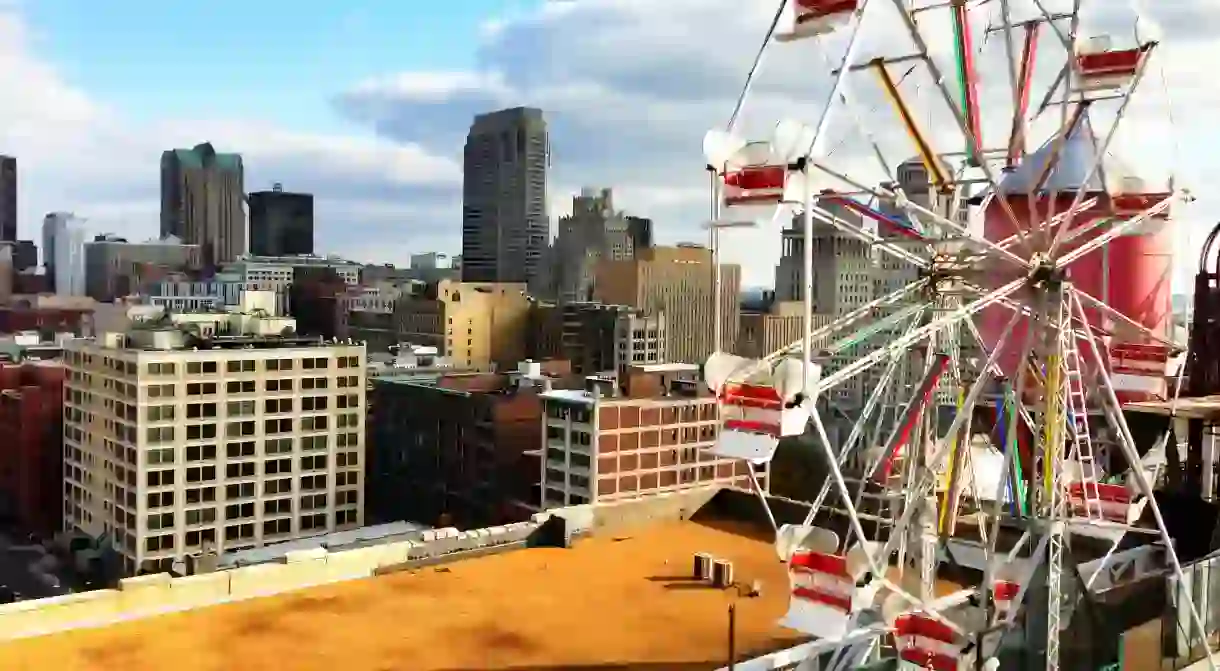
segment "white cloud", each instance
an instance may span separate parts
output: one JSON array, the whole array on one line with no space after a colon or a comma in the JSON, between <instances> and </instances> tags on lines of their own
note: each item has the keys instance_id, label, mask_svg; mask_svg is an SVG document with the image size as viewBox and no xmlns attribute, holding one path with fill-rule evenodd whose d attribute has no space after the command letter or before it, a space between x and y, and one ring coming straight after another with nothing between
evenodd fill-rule
<instances>
[{"instance_id":1,"label":"white cloud","mask_svg":"<svg viewBox=\"0 0 1220 671\"><path fill-rule=\"evenodd\" d=\"M44 212L69 209L85 217L95 232L113 232L136 238L153 237L158 231L160 153L165 149L210 141L221 151L238 151L245 157L247 189L269 188L273 181L317 194L317 243L321 250L377 261L405 261L410 251L425 251L438 245L451 252L454 222L460 214L455 195L460 187L460 165L451 151L431 151L417 144L397 142L367 134L346 136L296 132L254 120L202 120L170 119L139 126L70 83L37 56L28 27L15 4L0 4L0 90L20 95L6 95L0 110L0 152L18 156L20 234L40 241L39 225Z\"/></svg>"},{"instance_id":2,"label":"white cloud","mask_svg":"<svg viewBox=\"0 0 1220 671\"><path fill-rule=\"evenodd\" d=\"M359 83L337 100L342 110L388 137L417 142L437 152L460 145L472 114L504 106L531 105L545 109L551 127L554 162L551 202L564 201L576 184L615 186L619 203L638 214L655 217L661 241L698 239L707 199L699 140L708 128L724 124L774 10L774 3L743 3L738 0L551 0L534 12L490 21L484 28L477 70L465 73L408 72ZM1142 32L1155 23L1165 44L1115 146L1131 162L1153 172L1174 166L1181 182L1194 184L1201 200L1179 221L1183 242L1179 248L1179 277L1191 272L1210 209L1220 202L1205 192L1218 152L1209 110L1220 95L1200 65L1220 58L1217 0L1166 0L1151 4ZM802 43L769 49L742 123L756 136L781 117L816 120L831 78L817 47ZM912 153L909 143L866 72L849 78L863 122L877 137L891 163ZM855 61L914 52L889 2L877 0L865 18L871 25ZM744 263L748 282L768 285L780 242L774 231L734 234L748 237L728 251L729 258ZM919 117L943 148L952 123L926 74L916 74L903 86ZM1084 31L1115 30L1129 36L1134 16L1131 3L1106 3L1085 17ZM1006 81L986 86L982 96L992 138L1006 133L1009 95ZM834 155L849 171L870 169L863 142L843 116L834 127L836 137L851 137ZM930 41L937 56L948 56L950 31L946 12L923 14L922 25L936 28ZM983 73L1004 72L1004 62L997 35L990 36ZM1048 31L1043 40L1045 58L1063 59ZM842 42L827 47L837 61ZM1105 104L1097 104L1096 116L1106 118ZM1172 91L1172 122L1165 91ZM1064 1L1045 0L1052 11Z\"/></svg>"}]
</instances>

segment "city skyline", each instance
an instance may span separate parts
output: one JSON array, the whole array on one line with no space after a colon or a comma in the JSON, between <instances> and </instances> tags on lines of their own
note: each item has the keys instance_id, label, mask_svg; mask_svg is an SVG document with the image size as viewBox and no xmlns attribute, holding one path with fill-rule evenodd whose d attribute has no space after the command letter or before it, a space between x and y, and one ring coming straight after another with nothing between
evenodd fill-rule
<instances>
[{"instance_id":1,"label":"city skyline","mask_svg":"<svg viewBox=\"0 0 1220 671\"><path fill-rule=\"evenodd\" d=\"M760 6L733 22L721 19L739 14L728 1L648 7L633 2L538 3L470 2L457 11L408 12L387 3L365 3L362 11L288 12L274 2L258 8L249 25L218 38L213 30L236 5L106 12L60 0L4 4L0 10L2 80L15 89L39 91L0 113L0 150L21 161L20 238L35 238L38 223L47 211L70 210L89 218L90 227L138 239L156 235L157 197L151 169L163 148L209 141L244 155L249 166L247 190L267 189L273 182L317 195L318 250L357 259L405 265L410 252L460 249L461 141L474 115L522 103L553 113L554 166L549 185L550 220L556 221L582 186L613 187L623 208L655 219L658 244L702 240L707 196L698 143L704 129L723 123L772 9ZM1220 203L1204 189L1218 154L1188 139L1205 129L1210 92L1189 86L1190 64L1220 49L1203 28L1210 24L1202 3L1182 3L1151 9L1172 47L1162 64L1175 92L1172 130L1162 109L1142 110L1141 135L1176 137L1183 183L1195 186L1199 202L1185 216L1175 279L1183 286L1210 211ZM768 115L796 107L798 117L816 115L818 91L793 84L800 59L779 56L769 61L754 91ZM779 251L778 230L764 229L748 244L729 244L725 261L743 263L745 285L769 286ZM259 24L280 22L292 40L246 40ZM692 58L689 46L704 38L726 46L714 57ZM324 38L326 58L301 52L309 37ZM156 38L132 41L123 37L135 28ZM624 58L619 44L643 45ZM667 29L686 16L681 36ZM151 86L158 76L181 84ZM996 92L984 90L984 108ZM752 119L755 128L775 120Z\"/></svg>"}]
</instances>

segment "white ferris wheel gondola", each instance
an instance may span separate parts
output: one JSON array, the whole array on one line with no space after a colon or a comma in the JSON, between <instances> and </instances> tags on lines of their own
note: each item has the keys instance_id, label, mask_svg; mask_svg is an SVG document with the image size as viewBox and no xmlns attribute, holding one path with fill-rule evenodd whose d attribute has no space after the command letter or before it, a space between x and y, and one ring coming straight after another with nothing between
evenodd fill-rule
<instances>
[{"instance_id":1,"label":"white ferris wheel gondola","mask_svg":"<svg viewBox=\"0 0 1220 671\"><path fill-rule=\"evenodd\" d=\"M789 42L829 34L848 24L861 7L861 0L792 0L789 4L789 25L788 30L777 34L775 39L780 42Z\"/></svg>"},{"instance_id":2,"label":"white ferris wheel gondola","mask_svg":"<svg viewBox=\"0 0 1220 671\"><path fill-rule=\"evenodd\" d=\"M802 203L806 200L808 174L800 163L808 151L813 133L808 126L796 121L786 120L777 124L771 139L763 141L748 141L732 133L719 130L707 131L703 143L704 156L709 166L716 171L721 184L723 206L729 210L767 211L767 216L759 217L768 220L776 218L783 207Z\"/></svg>"},{"instance_id":3,"label":"white ferris wheel gondola","mask_svg":"<svg viewBox=\"0 0 1220 671\"><path fill-rule=\"evenodd\" d=\"M757 464L769 462L773 457L781 438L801 435L808 426L813 401L803 397L804 390L815 387L820 377L821 368L815 364L811 366L807 378L802 361L787 356L770 363L723 353L715 353L704 365L704 377L707 385L716 394L719 410L720 429L715 444L708 451L720 457L745 460Z\"/></svg>"}]
</instances>

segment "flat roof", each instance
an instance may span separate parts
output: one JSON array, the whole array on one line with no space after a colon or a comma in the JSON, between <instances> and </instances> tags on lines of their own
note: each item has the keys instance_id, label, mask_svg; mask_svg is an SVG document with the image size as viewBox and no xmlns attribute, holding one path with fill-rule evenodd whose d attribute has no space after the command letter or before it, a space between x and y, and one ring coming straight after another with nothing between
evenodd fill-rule
<instances>
[{"instance_id":1,"label":"flat roof","mask_svg":"<svg viewBox=\"0 0 1220 671\"><path fill-rule=\"evenodd\" d=\"M205 671L219 668L334 669L373 671L396 668L426 671L591 668L715 669L725 664L728 605L737 602L736 645L741 659L797 645L805 638L776 624L788 605L788 578L770 542L753 535L753 529L742 522L670 522L637 531L580 540L572 549L531 548L147 619L14 641L0 647L0 668L148 671ZM734 562L737 583L761 582L763 594L755 598L739 597L736 590L719 590L689 580L694 552L706 552Z\"/></svg>"},{"instance_id":2,"label":"flat roof","mask_svg":"<svg viewBox=\"0 0 1220 671\"><path fill-rule=\"evenodd\" d=\"M1175 400L1135 402L1127 403L1123 405L1124 410L1149 414L1166 416L1175 415L1182 418L1191 419L1201 419L1207 421L1214 421L1220 418L1220 395L1183 398Z\"/></svg>"},{"instance_id":3,"label":"flat roof","mask_svg":"<svg viewBox=\"0 0 1220 671\"><path fill-rule=\"evenodd\" d=\"M671 363L646 364L637 367L644 372L649 373L684 372L692 372L699 371L700 366L697 364L675 362Z\"/></svg>"},{"instance_id":4,"label":"flat roof","mask_svg":"<svg viewBox=\"0 0 1220 671\"><path fill-rule=\"evenodd\" d=\"M544 392L538 395L543 399L560 401L567 403L580 404L590 406L594 405L595 399L590 393L582 390L562 389L554 389Z\"/></svg>"}]
</instances>

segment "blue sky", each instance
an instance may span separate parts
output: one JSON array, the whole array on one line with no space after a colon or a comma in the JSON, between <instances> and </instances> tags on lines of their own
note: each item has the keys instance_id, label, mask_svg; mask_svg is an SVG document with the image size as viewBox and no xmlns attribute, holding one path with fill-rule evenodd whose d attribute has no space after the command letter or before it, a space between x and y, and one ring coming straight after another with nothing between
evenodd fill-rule
<instances>
[{"instance_id":1,"label":"blue sky","mask_svg":"<svg viewBox=\"0 0 1220 671\"><path fill-rule=\"evenodd\" d=\"M35 32L35 47L71 82L135 119L240 117L266 120L306 130L335 130L345 125L327 101L338 89L358 80L394 70L464 71L473 67L481 22L512 8L510 0L461 0L441 3L383 0L305 3L282 0L207 0L203 2L139 0L39 0L26 4L26 15Z\"/></svg>"},{"instance_id":2,"label":"blue sky","mask_svg":"<svg viewBox=\"0 0 1220 671\"><path fill-rule=\"evenodd\" d=\"M158 231L158 159L163 149L206 141L245 156L247 190L266 188L274 181L317 196L317 249L369 261L402 262L418 251L456 253L460 246L461 140L474 113L529 103L546 110L554 159L549 188L551 216L560 216L581 186L614 187L616 207L656 219L659 243L703 240L707 193L700 147L703 133L726 119L773 10L771 3L739 0L480 0L361 0L307 3L270 0L0 0L0 90L21 92L0 104L0 151L20 157L20 231L36 239L43 213L74 209L100 231L146 239ZM1164 73L1147 86L1150 100L1125 125L1115 150L1141 169L1171 165L1200 198L1180 219L1176 281L1185 280L1220 201L1208 187L1220 169L1212 110L1220 105L1220 89L1198 77L1198 63L1220 59L1220 21L1213 0L1163 0L1150 7L1165 30ZM770 50L742 119L742 132L757 140L767 136L778 119L816 120L830 79L815 51ZM733 239L724 259L742 264L748 285L771 285L780 247L775 229L764 227ZM890 159L912 154L909 143L870 80L861 75L851 83L864 105L850 114L866 117ZM866 182L884 177L871 170L868 147L856 139L830 161ZM997 74L983 92L983 108L1005 134L1010 94ZM873 48L891 55L910 50L894 23L870 22ZM939 142L960 143L937 118L927 86L911 95ZM1172 90L1174 115L1166 114L1164 90ZM855 134L843 116L836 135Z\"/></svg>"}]
</instances>

